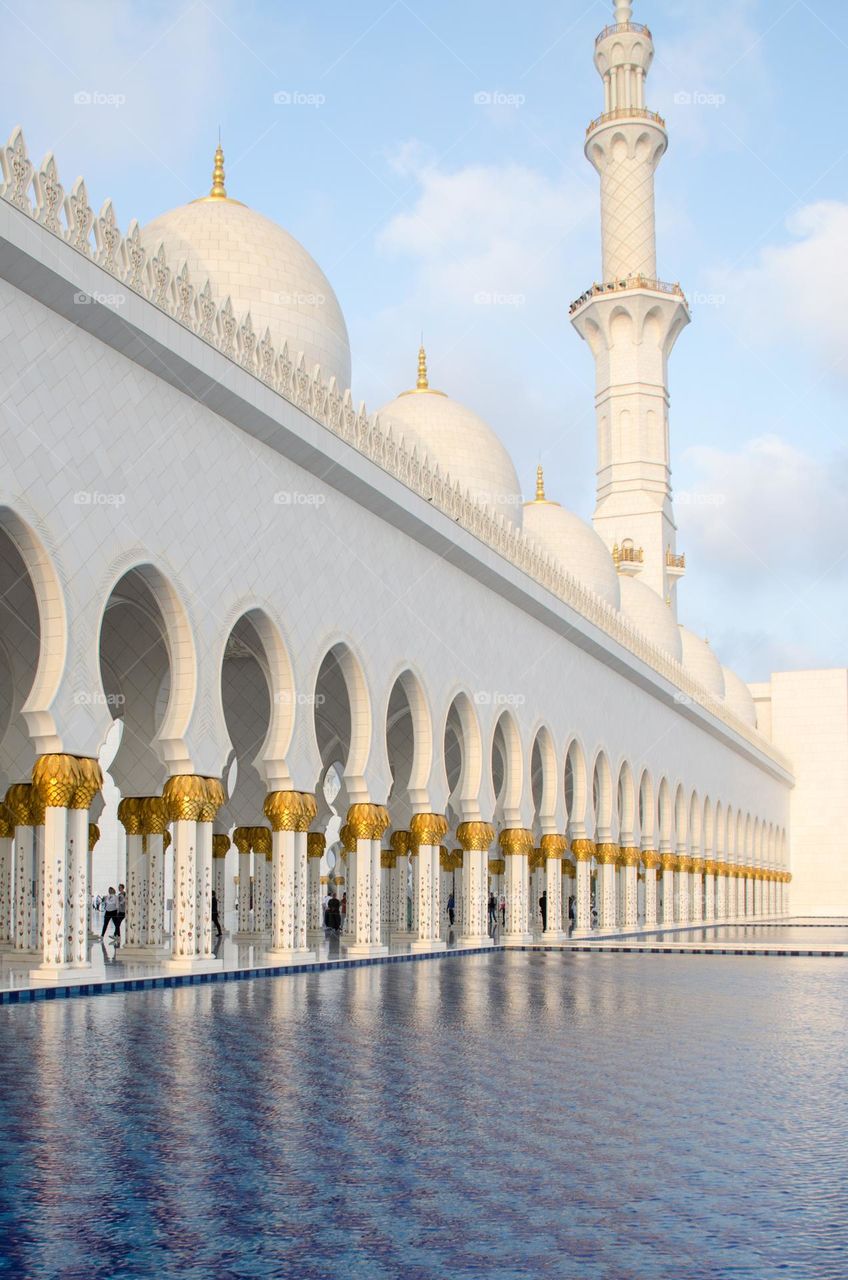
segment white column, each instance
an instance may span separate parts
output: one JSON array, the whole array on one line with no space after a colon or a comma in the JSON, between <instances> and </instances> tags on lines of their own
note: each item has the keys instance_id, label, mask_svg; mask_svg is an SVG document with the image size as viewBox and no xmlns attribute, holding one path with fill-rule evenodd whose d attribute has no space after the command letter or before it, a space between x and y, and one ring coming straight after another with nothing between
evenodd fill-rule
<instances>
[{"instance_id":1,"label":"white column","mask_svg":"<svg viewBox=\"0 0 848 1280\"><path fill-rule=\"evenodd\" d=\"M67 966L65 941L68 846L68 808L51 805L48 801L45 813L42 865L42 880L41 913L42 963L35 972L45 976L58 976Z\"/></svg>"},{"instance_id":2,"label":"white column","mask_svg":"<svg viewBox=\"0 0 848 1280\"><path fill-rule=\"evenodd\" d=\"M125 797L119 802L118 817L124 827L126 835L126 893L127 915L123 932L126 949L124 954L130 954L142 945L146 937L146 918L147 898L146 885L147 871L143 849L143 838L141 834L141 798Z\"/></svg>"},{"instance_id":3,"label":"white column","mask_svg":"<svg viewBox=\"0 0 848 1280\"><path fill-rule=\"evenodd\" d=\"M306 945L307 919L307 865L308 839L307 828L318 810L312 794L293 791L273 791L265 798L264 811L272 824L269 901L271 916L269 957L278 962L307 963L315 959L315 955Z\"/></svg>"},{"instance_id":4,"label":"white column","mask_svg":"<svg viewBox=\"0 0 848 1280\"><path fill-rule=\"evenodd\" d=\"M695 859L695 864L692 871L691 876L690 917L693 923L699 923L703 921L704 917L703 888L703 878L702 874L703 862L699 859Z\"/></svg>"},{"instance_id":5,"label":"white column","mask_svg":"<svg viewBox=\"0 0 848 1280\"><path fill-rule=\"evenodd\" d=\"M95 793L87 793L78 788L71 808L68 812L68 843L69 849L68 882L67 959L72 969L89 968L90 879L88 874L89 860L89 807Z\"/></svg>"},{"instance_id":6,"label":"white column","mask_svg":"<svg viewBox=\"0 0 848 1280\"><path fill-rule=\"evenodd\" d=\"M716 905L715 914L717 920L722 921L727 920L728 910L728 895L727 891L728 883L728 878L723 869L723 865L720 861L717 865L716 878Z\"/></svg>"},{"instance_id":7,"label":"white column","mask_svg":"<svg viewBox=\"0 0 848 1280\"><path fill-rule=\"evenodd\" d=\"M295 834L294 829L281 829L273 830L272 837L273 850L272 859L272 921L269 956L288 959L295 954L295 905L294 888Z\"/></svg>"},{"instance_id":8,"label":"white column","mask_svg":"<svg viewBox=\"0 0 848 1280\"><path fill-rule=\"evenodd\" d=\"M237 937L248 937L252 933L250 911L251 885L251 852L252 828L240 827L233 832L233 841L239 853L238 864L238 896Z\"/></svg>"},{"instance_id":9,"label":"white column","mask_svg":"<svg viewBox=\"0 0 848 1280\"><path fill-rule=\"evenodd\" d=\"M181 819L173 822L173 919L170 963L182 968L196 959L196 853L197 821L190 819Z\"/></svg>"},{"instance_id":10,"label":"white column","mask_svg":"<svg viewBox=\"0 0 848 1280\"><path fill-rule=\"evenodd\" d=\"M256 843L256 828L254 828L253 847L253 929L254 933L260 936L265 933L266 907L266 859L264 841L260 840L260 848Z\"/></svg>"},{"instance_id":11,"label":"white column","mask_svg":"<svg viewBox=\"0 0 848 1280\"><path fill-rule=\"evenodd\" d=\"M14 818L3 804L0 808L0 947L9 946L13 940L13 860L14 838Z\"/></svg>"},{"instance_id":12,"label":"white column","mask_svg":"<svg viewBox=\"0 0 848 1280\"><path fill-rule=\"evenodd\" d=\"M675 860L673 856L663 854L662 859L663 880L662 885L663 892L662 909L662 923L664 927L675 924L674 901L674 892Z\"/></svg>"},{"instance_id":13,"label":"white column","mask_svg":"<svg viewBox=\"0 0 848 1280\"><path fill-rule=\"evenodd\" d=\"M547 926L544 932L544 941L549 942L558 942L565 937L562 920L563 916L563 889L562 860L567 850L567 842L564 835L549 834L541 836L540 849L545 861L544 867L547 896Z\"/></svg>"},{"instance_id":14,"label":"white column","mask_svg":"<svg viewBox=\"0 0 848 1280\"><path fill-rule=\"evenodd\" d=\"M368 803L357 803L350 807L347 824L351 837L356 843L356 852L349 855L354 885L352 896L355 900L353 930L347 949L351 955L362 956L382 955L388 953L388 947L382 943L381 926L381 844L382 836L389 824L388 813L384 806Z\"/></svg>"},{"instance_id":15,"label":"white column","mask_svg":"<svg viewBox=\"0 0 848 1280\"><path fill-rule=\"evenodd\" d=\"M407 906L410 862L409 855L411 833L407 830L395 830L392 834L390 844L395 857L395 865L392 875L392 907L390 913L392 920L392 934L400 935L399 940L403 941L410 938L411 934L407 921Z\"/></svg>"},{"instance_id":16,"label":"white column","mask_svg":"<svg viewBox=\"0 0 848 1280\"><path fill-rule=\"evenodd\" d=\"M599 927L602 931L607 932L615 931L617 926L616 913L616 867L614 861L605 861L598 864L598 882L600 886ZM602 858L610 858L614 855L601 853Z\"/></svg>"},{"instance_id":17,"label":"white column","mask_svg":"<svg viewBox=\"0 0 848 1280\"><path fill-rule=\"evenodd\" d=\"M148 848L147 861L147 935L146 940L148 947L158 950L164 946L165 896L165 850L169 846L171 838L169 831L156 830L147 835Z\"/></svg>"},{"instance_id":18,"label":"white column","mask_svg":"<svg viewBox=\"0 0 848 1280\"><path fill-rule=\"evenodd\" d=\"M689 860L685 854L678 854L678 869L676 875L678 894L678 923L684 925L690 923L690 904L689 897L690 879Z\"/></svg>"},{"instance_id":19,"label":"white column","mask_svg":"<svg viewBox=\"0 0 848 1280\"><path fill-rule=\"evenodd\" d=\"M30 783L19 783L9 786L6 796L6 804L12 816L13 825L14 865L12 938L14 950L19 953L30 953L34 952L33 937L33 897L32 888L35 877L35 823L38 819L40 806Z\"/></svg>"},{"instance_id":20,"label":"white column","mask_svg":"<svg viewBox=\"0 0 848 1280\"><path fill-rule=\"evenodd\" d=\"M410 846L409 859L411 874L411 937L416 940L419 935L419 881L420 871L417 846Z\"/></svg>"},{"instance_id":21,"label":"white column","mask_svg":"<svg viewBox=\"0 0 848 1280\"><path fill-rule=\"evenodd\" d=\"M572 937L588 936L592 931L591 900L591 858L594 851L594 843L584 839L572 840L572 853L575 860L576 878L576 925Z\"/></svg>"},{"instance_id":22,"label":"white column","mask_svg":"<svg viewBox=\"0 0 848 1280\"><path fill-rule=\"evenodd\" d=\"M430 813L420 813L413 815L410 825L412 848L417 851L417 881L416 885L417 909L417 933L410 947L414 951L444 950L445 944L440 935L440 851L441 841L448 831L448 823L442 815Z\"/></svg>"},{"instance_id":23,"label":"white column","mask_svg":"<svg viewBox=\"0 0 848 1280\"><path fill-rule=\"evenodd\" d=\"M640 858L640 850L629 848L623 851L626 860L623 867L624 883L624 902L623 925L626 930L635 930L638 926L638 870Z\"/></svg>"},{"instance_id":24,"label":"white column","mask_svg":"<svg viewBox=\"0 0 848 1280\"><path fill-rule=\"evenodd\" d=\"M492 825L482 822L472 821L459 824L457 832L458 840L463 849L462 888L463 896L463 929L457 945L467 948L491 945L492 941L488 934L487 914L488 854L494 835Z\"/></svg>"},{"instance_id":25,"label":"white column","mask_svg":"<svg viewBox=\"0 0 848 1280\"><path fill-rule=\"evenodd\" d=\"M506 829L500 833L500 846L505 864L504 879L505 915L506 923L500 939L502 943L526 945L534 940L531 930L530 893L531 876L529 865L529 853L533 848L533 838L531 833L522 829ZM537 901L534 893L533 908L533 919L537 908ZM486 926L488 929L488 906L486 912Z\"/></svg>"},{"instance_id":26,"label":"white column","mask_svg":"<svg viewBox=\"0 0 848 1280\"><path fill-rule=\"evenodd\" d=\"M197 826L196 887L196 924L197 954L202 960L212 959L214 943L211 916L212 877L213 871L213 830L214 812L210 816L208 808L202 814Z\"/></svg>"},{"instance_id":27,"label":"white column","mask_svg":"<svg viewBox=\"0 0 848 1280\"><path fill-rule=\"evenodd\" d=\"M230 846L229 837L223 833L215 832L213 836L213 869L212 873L213 887L217 904L218 920L223 934L225 930L226 899L227 895L226 886L226 856Z\"/></svg>"},{"instance_id":28,"label":"white column","mask_svg":"<svg viewBox=\"0 0 848 1280\"><path fill-rule=\"evenodd\" d=\"M715 919L716 911L716 887L715 864L712 862L707 862L706 867L705 882L705 893L704 916L705 921L711 922Z\"/></svg>"},{"instance_id":29,"label":"white column","mask_svg":"<svg viewBox=\"0 0 848 1280\"><path fill-rule=\"evenodd\" d=\"M643 852L642 858L645 868L645 909L644 928L655 928L657 924L657 867L659 863L659 855L651 850Z\"/></svg>"},{"instance_id":30,"label":"white column","mask_svg":"<svg viewBox=\"0 0 848 1280\"><path fill-rule=\"evenodd\" d=\"M323 940L323 917L321 871L321 862L325 849L326 839L322 832L309 832L307 838L307 939L312 942Z\"/></svg>"},{"instance_id":31,"label":"white column","mask_svg":"<svg viewBox=\"0 0 848 1280\"><path fill-rule=\"evenodd\" d=\"M204 943L203 934L198 938L198 860L205 866L207 861L206 834L199 832L198 828L208 828L208 882L209 916L211 922L211 823L223 797L220 782L195 775L176 775L167 780L163 793L164 808L173 828L173 923L169 958L165 962L165 967L179 971L204 970L221 967L222 961L200 951ZM201 885L203 896L207 894L205 874ZM205 912L201 923L205 930ZM198 855L199 845L203 851Z\"/></svg>"}]
</instances>

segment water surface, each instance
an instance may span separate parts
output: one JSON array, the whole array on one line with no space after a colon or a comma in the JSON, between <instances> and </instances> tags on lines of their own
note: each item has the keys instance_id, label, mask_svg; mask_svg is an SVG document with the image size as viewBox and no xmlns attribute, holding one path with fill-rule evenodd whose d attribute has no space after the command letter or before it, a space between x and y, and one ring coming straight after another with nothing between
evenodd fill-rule
<instances>
[{"instance_id":1,"label":"water surface","mask_svg":"<svg viewBox=\"0 0 848 1280\"><path fill-rule=\"evenodd\" d=\"M437 1277L687 1280L703 1277L814 1280L848 1275L846 970L834 960L541 953L506 953L0 1009L0 1222L4 1275L34 1277L351 1277L426 1280Z\"/></svg>"}]
</instances>

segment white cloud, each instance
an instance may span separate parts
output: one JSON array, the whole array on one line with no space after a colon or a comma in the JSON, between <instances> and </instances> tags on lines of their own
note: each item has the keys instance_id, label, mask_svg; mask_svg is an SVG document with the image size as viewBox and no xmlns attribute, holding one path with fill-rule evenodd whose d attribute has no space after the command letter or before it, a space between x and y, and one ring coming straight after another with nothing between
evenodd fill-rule
<instances>
[{"instance_id":1,"label":"white cloud","mask_svg":"<svg viewBox=\"0 0 848 1280\"><path fill-rule=\"evenodd\" d=\"M718 276L720 290L733 302L733 311L753 342L765 346L776 342L798 344L809 350L826 369L848 373L848 314L844 301L848 287L848 257L844 251L848 238L848 202L822 201L806 205L791 215L785 224L791 240L763 248L756 263L747 270L729 272Z\"/></svg>"}]
</instances>

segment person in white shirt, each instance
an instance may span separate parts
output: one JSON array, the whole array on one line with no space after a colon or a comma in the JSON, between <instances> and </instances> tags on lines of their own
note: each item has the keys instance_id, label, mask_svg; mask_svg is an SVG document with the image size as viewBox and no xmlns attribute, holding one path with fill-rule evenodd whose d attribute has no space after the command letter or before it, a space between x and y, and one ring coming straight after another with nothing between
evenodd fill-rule
<instances>
[{"instance_id":1,"label":"person in white shirt","mask_svg":"<svg viewBox=\"0 0 848 1280\"><path fill-rule=\"evenodd\" d=\"M118 898L114 887L110 886L108 892L103 900L105 909L103 926L101 934L101 939L103 939L106 933L107 926L111 921L115 933L117 933L118 927L117 922Z\"/></svg>"}]
</instances>

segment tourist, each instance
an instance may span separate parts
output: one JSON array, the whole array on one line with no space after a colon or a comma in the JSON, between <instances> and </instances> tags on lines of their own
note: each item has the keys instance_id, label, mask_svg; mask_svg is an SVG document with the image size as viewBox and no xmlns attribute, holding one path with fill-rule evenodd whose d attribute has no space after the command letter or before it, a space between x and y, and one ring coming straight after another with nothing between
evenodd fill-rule
<instances>
[{"instance_id":1,"label":"tourist","mask_svg":"<svg viewBox=\"0 0 848 1280\"><path fill-rule=\"evenodd\" d=\"M221 937L222 931L218 914L218 905L217 894L213 888L211 899L211 914L212 922L216 928L217 937Z\"/></svg>"},{"instance_id":2,"label":"tourist","mask_svg":"<svg viewBox=\"0 0 848 1280\"><path fill-rule=\"evenodd\" d=\"M342 910L335 892L333 892L328 900L325 916L325 923L327 928L336 933L341 933L342 921L341 916Z\"/></svg>"},{"instance_id":3,"label":"tourist","mask_svg":"<svg viewBox=\"0 0 848 1280\"><path fill-rule=\"evenodd\" d=\"M120 931L122 923L126 916L126 893L124 884L119 883L117 897L117 906L115 914L115 931L116 945L120 945Z\"/></svg>"},{"instance_id":4,"label":"tourist","mask_svg":"<svg viewBox=\"0 0 848 1280\"><path fill-rule=\"evenodd\" d=\"M502 894L500 898L500 905L501 923L503 928L505 928L506 904L506 900L504 895Z\"/></svg>"},{"instance_id":5,"label":"tourist","mask_svg":"<svg viewBox=\"0 0 848 1280\"><path fill-rule=\"evenodd\" d=\"M575 926L576 920L576 899L574 895L571 895L568 900L568 917L570 926L573 930Z\"/></svg>"},{"instance_id":6,"label":"tourist","mask_svg":"<svg viewBox=\"0 0 848 1280\"><path fill-rule=\"evenodd\" d=\"M447 903L447 912L449 919L449 924L452 929L454 925L455 915L455 900L453 891L451 891Z\"/></svg>"},{"instance_id":7,"label":"tourist","mask_svg":"<svg viewBox=\"0 0 848 1280\"><path fill-rule=\"evenodd\" d=\"M118 899L114 887L110 886L107 893L102 900L104 908L104 920L101 935L101 940L105 936L108 925L111 922L116 933L117 929L116 919L118 906Z\"/></svg>"},{"instance_id":8,"label":"tourist","mask_svg":"<svg viewBox=\"0 0 848 1280\"><path fill-rule=\"evenodd\" d=\"M347 913L347 894L345 890L343 894L340 906L340 922L339 929L340 931L346 927Z\"/></svg>"},{"instance_id":9,"label":"tourist","mask_svg":"<svg viewBox=\"0 0 848 1280\"><path fill-rule=\"evenodd\" d=\"M488 901L488 920L490 932L493 932L496 925L497 917L497 905L494 893L490 893Z\"/></svg>"},{"instance_id":10,"label":"tourist","mask_svg":"<svg viewBox=\"0 0 848 1280\"><path fill-rule=\"evenodd\" d=\"M544 889L539 901L543 932L546 931L547 925L547 890Z\"/></svg>"}]
</instances>

